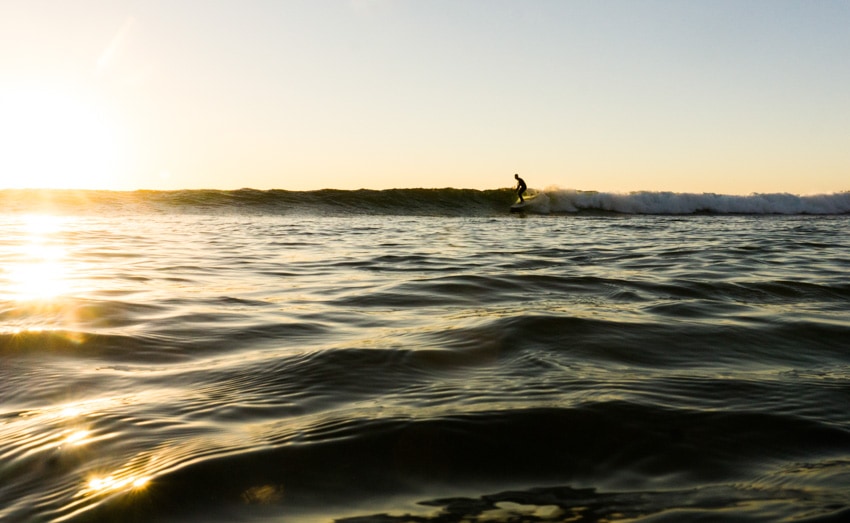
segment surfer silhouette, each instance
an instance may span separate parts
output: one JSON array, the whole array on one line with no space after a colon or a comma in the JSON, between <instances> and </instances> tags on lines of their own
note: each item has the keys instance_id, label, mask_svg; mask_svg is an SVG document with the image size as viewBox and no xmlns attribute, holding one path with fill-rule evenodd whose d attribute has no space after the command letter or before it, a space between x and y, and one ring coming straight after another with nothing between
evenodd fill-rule
<instances>
[{"instance_id":1,"label":"surfer silhouette","mask_svg":"<svg viewBox=\"0 0 850 523\"><path fill-rule=\"evenodd\" d=\"M515 178L517 181L517 185L516 190L521 204L524 202L523 193L527 190L527 186L524 180L520 178L518 174L514 174Z\"/></svg>"}]
</instances>

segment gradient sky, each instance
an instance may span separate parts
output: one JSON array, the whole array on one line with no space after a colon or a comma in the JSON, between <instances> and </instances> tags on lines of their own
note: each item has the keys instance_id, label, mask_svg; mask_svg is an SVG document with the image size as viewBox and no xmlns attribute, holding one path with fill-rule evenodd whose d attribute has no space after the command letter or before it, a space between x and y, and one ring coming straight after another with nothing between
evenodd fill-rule
<instances>
[{"instance_id":1,"label":"gradient sky","mask_svg":"<svg viewBox=\"0 0 850 523\"><path fill-rule=\"evenodd\" d=\"M532 186L614 191L641 190L746 194L753 192L817 193L850 190L850 2L843 0L553 0L136 0L0 0L0 187L50 187L124 189L236 188L285 189L428 187L498 188L512 185L516 171Z\"/></svg>"}]
</instances>

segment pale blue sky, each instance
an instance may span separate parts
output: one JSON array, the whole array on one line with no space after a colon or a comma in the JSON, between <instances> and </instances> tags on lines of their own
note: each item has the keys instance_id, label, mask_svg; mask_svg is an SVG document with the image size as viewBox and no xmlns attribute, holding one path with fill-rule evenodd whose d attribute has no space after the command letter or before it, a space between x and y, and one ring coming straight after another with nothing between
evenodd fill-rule
<instances>
[{"instance_id":1,"label":"pale blue sky","mask_svg":"<svg viewBox=\"0 0 850 523\"><path fill-rule=\"evenodd\" d=\"M0 135L10 153L0 160L1 187L32 185L126 189L233 188L285 189L427 187L491 188L512 185L514 172L522 173L531 187L557 186L588 190L660 190L744 194L752 192L828 192L850 190L850 2L842 0L679 1L667 0L520 1L484 0L72 1L0 0Z\"/></svg>"}]
</instances>

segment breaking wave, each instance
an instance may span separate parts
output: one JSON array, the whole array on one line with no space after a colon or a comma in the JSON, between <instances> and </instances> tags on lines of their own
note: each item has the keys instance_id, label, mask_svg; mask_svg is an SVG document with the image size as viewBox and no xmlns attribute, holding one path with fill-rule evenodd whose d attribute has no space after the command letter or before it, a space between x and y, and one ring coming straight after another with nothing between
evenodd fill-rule
<instances>
[{"instance_id":1,"label":"breaking wave","mask_svg":"<svg viewBox=\"0 0 850 523\"><path fill-rule=\"evenodd\" d=\"M266 214L345 215L487 216L504 214L515 201L515 193L509 188L485 190L446 188L438 189L339 190L331 189L310 191L264 190L247 189L225 190L134 191L129 192L62 190L0 190L0 203L7 212L26 212L50 210L56 212L102 212L107 209L131 212L241 213ZM554 187L543 190L531 190L529 202L523 212L531 214L551 214L604 213L658 215L724 214L779 215L833 215L850 214L850 191L827 194L803 195L780 193L741 195L640 191L624 193L574 190Z\"/></svg>"}]
</instances>

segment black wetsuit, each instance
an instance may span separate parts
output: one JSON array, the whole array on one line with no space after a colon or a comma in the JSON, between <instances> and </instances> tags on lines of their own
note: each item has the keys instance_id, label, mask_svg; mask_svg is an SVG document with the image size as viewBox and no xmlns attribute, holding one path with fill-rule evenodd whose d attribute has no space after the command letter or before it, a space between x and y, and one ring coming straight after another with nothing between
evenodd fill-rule
<instances>
[{"instance_id":1,"label":"black wetsuit","mask_svg":"<svg viewBox=\"0 0 850 523\"><path fill-rule=\"evenodd\" d=\"M522 178L517 177L518 184L517 189L517 193L521 202L524 201L523 197L523 193L525 192L527 188L526 184Z\"/></svg>"}]
</instances>

